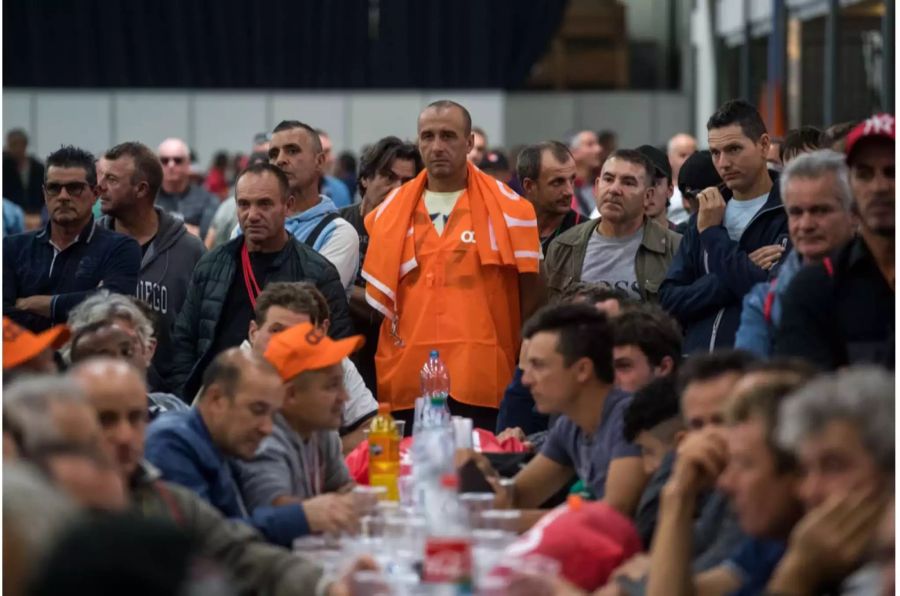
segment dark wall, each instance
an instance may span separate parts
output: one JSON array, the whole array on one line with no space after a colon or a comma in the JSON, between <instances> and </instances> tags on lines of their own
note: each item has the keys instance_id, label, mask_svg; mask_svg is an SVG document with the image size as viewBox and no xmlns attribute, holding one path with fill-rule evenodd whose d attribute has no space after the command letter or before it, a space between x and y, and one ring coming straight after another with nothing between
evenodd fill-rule
<instances>
[{"instance_id":1,"label":"dark wall","mask_svg":"<svg viewBox=\"0 0 900 596\"><path fill-rule=\"evenodd\" d=\"M271 88L518 88L523 84L533 64L540 58L562 19L568 0L43 0L9 0L3 3L4 85L12 87Z\"/></svg>"}]
</instances>

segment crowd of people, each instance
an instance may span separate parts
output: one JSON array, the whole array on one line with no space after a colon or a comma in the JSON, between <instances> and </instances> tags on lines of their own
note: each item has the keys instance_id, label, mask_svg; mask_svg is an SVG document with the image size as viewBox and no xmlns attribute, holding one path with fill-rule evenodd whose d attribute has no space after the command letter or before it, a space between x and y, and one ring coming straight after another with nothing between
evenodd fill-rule
<instances>
[{"instance_id":1,"label":"crowd of people","mask_svg":"<svg viewBox=\"0 0 900 596\"><path fill-rule=\"evenodd\" d=\"M10 131L4 156L3 321L3 586L11 594L58 594L65 590L159 594L194 593L351 594L352 572L375 568L368 557L342 562L342 572L325 574L320 561L290 552L297 537L359 532L361 512L345 457L366 447L366 429L383 404L412 431L421 367L435 349L450 372L449 412L529 450L515 470L499 470L480 452L465 454L498 493L497 506L522 510L523 532L572 493L603 502L640 537L641 548L591 585L543 577L542 593L562 595L893 594L894 484L894 116L885 113L824 130L806 126L774 139L753 105L729 100L710 116L702 142L683 132L661 146L618 147L615 133L584 130L516 149L514 161L489 142L463 105L442 99L421 110L414 142L388 136L364 148L357 165L350 154L333 159L327 133L299 120L286 120L256 136L246 161L218 154L204 183L191 174L191 150L182 139L168 138L155 149L127 140L96 156L73 143L52 152L43 163L28 155L25 132Z\"/></svg>"}]
</instances>

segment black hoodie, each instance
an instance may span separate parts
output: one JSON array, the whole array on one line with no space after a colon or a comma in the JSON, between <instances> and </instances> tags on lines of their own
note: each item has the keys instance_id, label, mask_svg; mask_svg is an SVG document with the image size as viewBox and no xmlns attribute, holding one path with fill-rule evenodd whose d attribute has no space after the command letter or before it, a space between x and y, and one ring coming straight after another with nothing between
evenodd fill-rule
<instances>
[{"instance_id":1,"label":"black hoodie","mask_svg":"<svg viewBox=\"0 0 900 596\"><path fill-rule=\"evenodd\" d=\"M152 391L170 391L165 382L171 370L172 348L171 344L175 321L187 294L187 288L196 264L206 251L200 239L187 232L184 223L159 207L154 207L160 221L157 233L144 253L138 277L136 295L158 315L157 334L158 343L148 380ZM108 215L99 220L98 225L114 230L114 219Z\"/></svg>"}]
</instances>

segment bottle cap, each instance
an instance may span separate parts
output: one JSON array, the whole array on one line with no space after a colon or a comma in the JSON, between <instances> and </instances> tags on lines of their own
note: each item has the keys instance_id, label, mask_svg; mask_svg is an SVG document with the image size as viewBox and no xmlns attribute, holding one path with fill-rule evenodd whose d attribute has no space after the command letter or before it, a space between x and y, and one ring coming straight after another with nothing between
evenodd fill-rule
<instances>
[{"instance_id":1,"label":"bottle cap","mask_svg":"<svg viewBox=\"0 0 900 596\"><path fill-rule=\"evenodd\" d=\"M439 358L439 351L437 350L432 350L430 353L430 358L436 359Z\"/></svg>"},{"instance_id":2,"label":"bottle cap","mask_svg":"<svg viewBox=\"0 0 900 596\"><path fill-rule=\"evenodd\" d=\"M459 485L459 480L458 476L454 473L449 473L441 476L441 486L446 488L457 489Z\"/></svg>"},{"instance_id":3,"label":"bottle cap","mask_svg":"<svg viewBox=\"0 0 900 596\"><path fill-rule=\"evenodd\" d=\"M580 495L574 494L570 494L567 498L567 504L570 510L576 511L580 510L583 505L583 499Z\"/></svg>"},{"instance_id":4,"label":"bottle cap","mask_svg":"<svg viewBox=\"0 0 900 596\"><path fill-rule=\"evenodd\" d=\"M446 402L446 397L442 394L437 394L439 395L434 395L430 397L430 401L431 405L436 406L443 406Z\"/></svg>"}]
</instances>

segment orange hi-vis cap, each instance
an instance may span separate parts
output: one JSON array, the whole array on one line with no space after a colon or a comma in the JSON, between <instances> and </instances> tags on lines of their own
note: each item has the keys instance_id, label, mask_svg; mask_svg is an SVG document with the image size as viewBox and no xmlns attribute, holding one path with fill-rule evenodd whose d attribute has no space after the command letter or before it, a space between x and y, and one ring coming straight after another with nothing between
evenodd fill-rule
<instances>
[{"instance_id":1,"label":"orange hi-vis cap","mask_svg":"<svg viewBox=\"0 0 900 596\"><path fill-rule=\"evenodd\" d=\"M333 340L321 330L308 323L301 323L277 334L273 335L265 352L265 357L277 370L283 381L289 381L303 372L320 369L340 363L343 359L362 347L364 343L364 336L358 335L339 340Z\"/></svg>"},{"instance_id":2,"label":"orange hi-vis cap","mask_svg":"<svg viewBox=\"0 0 900 596\"><path fill-rule=\"evenodd\" d=\"M36 334L22 327L7 317L3 317L3 370L11 369L25 363L41 354L46 348L59 349L67 342L70 336L70 329L65 325L58 325L41 333Z\"/></svg>"}]
</instances>

